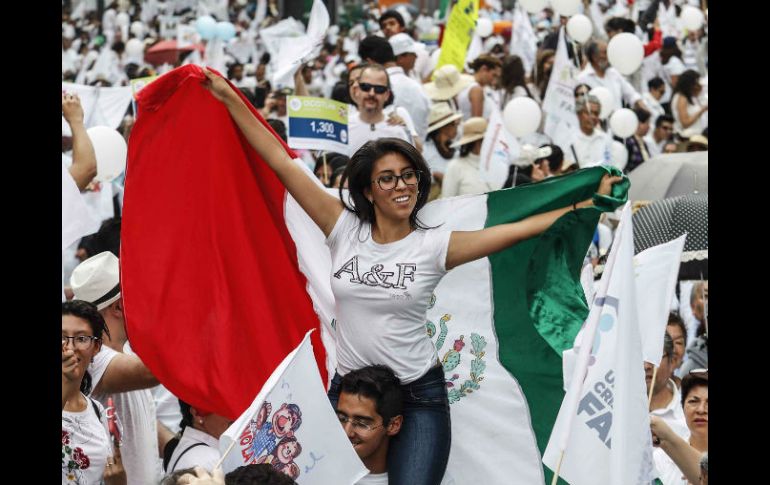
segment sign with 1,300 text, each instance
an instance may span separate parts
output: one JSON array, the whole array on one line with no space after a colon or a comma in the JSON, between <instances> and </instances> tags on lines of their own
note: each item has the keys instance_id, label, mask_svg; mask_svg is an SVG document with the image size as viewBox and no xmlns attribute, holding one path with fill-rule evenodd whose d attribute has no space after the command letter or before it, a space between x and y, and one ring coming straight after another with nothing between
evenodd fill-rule
<instances>
[{"instance_id":1,"label":"sign with 1,300 text","mask_svg":"<svg viewBox=\"0 0 770 485\"><path fill-rule=\"evenodd\" d=\"M348 106L344 103L324 98L300 96L288 96L287 101L287 109L289 121L288 132L288 145L292 148L334 151L343 153L347 153L348 145Z\"/></svg>"}]
</instances>

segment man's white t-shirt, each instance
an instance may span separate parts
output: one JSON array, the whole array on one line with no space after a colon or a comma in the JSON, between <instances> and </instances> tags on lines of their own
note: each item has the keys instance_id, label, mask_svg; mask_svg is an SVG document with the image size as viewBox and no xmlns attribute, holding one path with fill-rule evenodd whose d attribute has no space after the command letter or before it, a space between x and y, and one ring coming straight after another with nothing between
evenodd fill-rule
<instances>
[{"instance_id":1,"label":"man's white t-shirt","mask_svg":"<svg viewBox=\"0 0 770 485\"><path fill-rule=\"evenodd\" d=\"M388 485L388 472L378 474L374 474L370 473L354 484L356 485Z\"/></svg>"},{"instance_id":2,"label":"man's white t-shirt","mask_svg":"<svg viewBox=\"0 0 770 485\"><path fill-rule=\"evenodd\" d=\"M357 112L349 115L349 124L348 128L349 138L348 147L350 157L363 145L368 141L386 137L392 137L399 138L413 145L412 136L408 133L407 128L402 125L389 125L387 121L387 114L381 122L372 124L361 121L359 113Z\"/></svg>"},{"instance_id":3,"label":"man's white t-shirt","mask_svg":"<svg viewBox=\"0 0 770 485\"><path fill-rule=\"evenodd\" d=\"M335 300L338 371L341 375L372 364L385 364L391 368L404 385L423 376L438 360L435 347L425 331L425 318L431 294L446 271L445 264L450 232L442 229L415 230L401 240L386 244L376 243L371 236L371 224L359 222L355 214L344 209L326 241L331 251L332 265L331 285Z\"/></svg>"},{"instance_id":4,"label":"man's white t-shirt","mask_svg":"<svg viewBox=\"0 0 770 485\"><path fill-rule=\"evenodd\" d=\"M595 129L592 135L585 135L581 130L577 129L574 135L572 143L568 146L568 150L564 152L565 159L575 161L580 168L584 168L601 165L610 165L611 145L612 139L605 133Z\"/></svg>"},{"instance_id":5,"label":"man's white t-shirt","mask_svg":"<svg viewBox=\"0 0 770 485\"><path fill-rule=\"evenodd\" d=\"M214 467L221 457L218 447L219 440L216 438L202 431L195 429L191 426L187 426L184 431L180 440L169 460L167 473L169 473L186 468L200 466L210 472L212 472Z\"/></svg>"},{"instance_id":6,"label":"man's white t-shirt","mask_svg":"<svg viewBox=\"0 0 770 485\"><path fill-rule=\"evenodd\" d=\"M422 89L421 84L410 78L405 74L402 68L397 66L387 68L387 72L389 77L394 97L394 105L408 110L415 123L418 135L421 140L425 138L429 124L428 119L430 110L431 102Z\"/></svg>"}]
</instances>

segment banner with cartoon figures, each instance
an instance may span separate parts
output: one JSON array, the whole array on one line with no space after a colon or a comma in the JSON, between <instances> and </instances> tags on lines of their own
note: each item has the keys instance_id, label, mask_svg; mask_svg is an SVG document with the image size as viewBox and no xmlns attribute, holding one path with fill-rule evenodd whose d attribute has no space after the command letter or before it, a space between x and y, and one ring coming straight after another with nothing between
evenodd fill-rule
<instances>
[{"instance_id":1,"label":"banner with cartoon figures","mask_svg":"<svg viewBox=\"0 0 770 485\"><path fill-rule=\"evenodd\" d=\"M452 64L456 66L460 72L464 72L466 56L478 15L479 4L479 0L459 0L451 10L443 38L440 54L436 68L437 69L446 64Z\"/></svg>"},{"instance_id":2,"label":"banner with cartoon figures","mask_svg":"<svg viewBox=\"0 0 770 485\"><path fill-rule=\"evenodd\" d=\"M312 331L307 333L298 347L278 366L248 409L221 436L219 446L224 457L223 468L226 473L240 466L255 463L267 463L289 476L302 485L321 484L353 484L368 473L352 447L327 397L313 353L310 337Z\"/></svg>"},{"instance_id":3,"label":"banner with cartoon figures","mask_svg":"<svg viewBox=\"0 0 770 485\"><path fill-rule=\"evenodd\" d=\"M348 106L344 103L324 98L301 96L288 96L287 101L287 109L289 120L287 144L294 149L308 149L333 151L341 153L348 153Z\"/></svg>"}]
</instances>

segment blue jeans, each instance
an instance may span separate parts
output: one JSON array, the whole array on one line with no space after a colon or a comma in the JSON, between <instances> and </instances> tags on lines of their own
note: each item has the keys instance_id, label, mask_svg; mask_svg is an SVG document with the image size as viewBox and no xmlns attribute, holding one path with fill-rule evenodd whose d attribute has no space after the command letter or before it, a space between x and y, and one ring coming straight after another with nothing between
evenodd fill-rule
<instances>
[{"instance_id":1,"label":"blue jeans","mask_svg":"<svg viewBox=\"0 0 770 485\"><path fill-rule=\"evenodd\" d=\"M399 433L390 439L388 454L388 485L439 485L443 477L447 466L451 442L451 426L449 405L445 378L442 366L436 366L419 379L409 384L401 386L404 402L403 423ZM335 410L339 397L342 376L335 373L327 394Z\"/></svg>"}]
</instances>

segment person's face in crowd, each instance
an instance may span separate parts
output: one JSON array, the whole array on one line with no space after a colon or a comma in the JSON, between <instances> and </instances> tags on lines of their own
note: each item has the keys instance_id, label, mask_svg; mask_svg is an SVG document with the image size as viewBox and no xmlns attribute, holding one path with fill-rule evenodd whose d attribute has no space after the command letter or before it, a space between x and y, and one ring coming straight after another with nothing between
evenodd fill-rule
<instances>
[{"instance_id":1,"label":"person's face in crowd","mask_svg":"<svg viewBox=\"0 0 770 485\"><path fill-rule=\"evenodd\" d=\"M266 66L265 64L258 64L256 68L255 74L258 81L262 81L265 78Z\"/></svg>"},{"instance_id":2,"label":"person's face in crowd","mask_svg":"<svg viewBox=\"0 0 770 485\"><path fill-rule=\"evenodd\" d=\"M642 137L646 136L649 131L650 125L650 118L648 118L648 120L643 123L639 121L638 127L636 133L636 135Z\"/></svg>"},{"instance_id":3,"label":"person's face in crowd","mask_svg":"<svg viewBox=\"0 0 770 485\"><path fill-rule=\"evenodd\" d=\"M397 57L397 64L404 69L405 73L411 71L414 67L416 60L416 54L410 52L402 54Z\"/></svg>"},{"instance_id":4,"label":"person's face in crowd","mask_svg":"<svg viewBox=\"0 0 770 485\"><path fill-rule=\"evenodd\" d=\"M674 347L674 352L673 350L674 357L673 368L676 369L681 366L685 352L685 347L686 335L684 335L680 326L675 324L668 324L666 330L666 331L672 339Z\"/></svg>"},{"instance_id":5,"label":"person's face in crowd","mask_svg":"<svg viewBox=\"0 0 770 485\"><path fill-rule=\"evenodd\" d=\"M502 68L498 66L493 68L486 66L482 66L480 70L481 75L480 78L480 84L485 85L489 85L493 87L497 87L502 71Z\"/></svg>"},{"instance_id":6,"label":"person's face in crowd","mask_svg":"<svg viewBox=\"0 0 770 485\"><path fill-rule=\"evenodd\" d=\"M364 195L370 198L374 206L377 220L381 220L382 217L393 220L408 220L416 205L418 185L416 180L406 180L415 185L409 185L401 178L395 180L396 184L395 188L389 189L387 184L394 182L394 176L403 176L416 170L404 156L398 153L388 153L373 163L370 190L365 190Z\"/></svg>"},{"instance_id":7,"label":"person's face in crowd","mask_svg":"<svg viewBox=\"0 0 770 485\"><path fill-rule=\"evenodd\" d=\"M545 74L550 74L552 70L555 60L555 56L550 56L544 61L543 65L543 69Z\"/></svg>"},{"instance_id":8,"label":"person's face in crowd","mask_svg":"<svg viewBox=\"0 0 770 485\"><path fill-rule=\"evenodd\" d=\"M704 435L708 433L708 386L701 385L693 387L685 398L683 407L687 426L692 433L698 432Z\"/></svg>"},{"instance_id":9,"label":"person's face in crowd","mask_svg":"<svg viewBox=\"0 0 770 485\"><path fill-rule=\"evenodd\" d=\"M351 70L350 71L348 79L349 93L350 99L354 101L357 105L358 103L357 99L359 95L358 79L361 73L362 68L356 67Z\"/></svg>"},{"instance_id":10,"label":"person's face in crowd","mask_svg":"<svg viewBox=\"0 0 770 485\"><path fill-rule=\"evenodd\" d=\"M458 131L458 127L460 123L460 120L456 120L440 128L439 129L439 133L437 137L438 141L448 147L455 139L457 135Z\"/></svg>"},{"instance_id":11,"label":"person's face in crowd","mask_svg":"<svg viewBox=\"0 0 770 485\"><path fill-rule=\"evenodd\" d=\"M592 63L595 64L595 68L597 67L602 70L606 70L609 66L607 54L607 43L599 40L597 52L592 60Z\"/></svg>"},{"instance_id":12,"label":"person's face in crowd","mask_svg":"<svg viewBox=\"0 0 770 485\"><path fill-rule=\"evenodd\" d=\"M383 32L386 38L389 38L394 35L403 31L403 30L397 20L393 18L388 18L383 22L382 27Z\"/></svg>"},{"instance_id":13,"label":"person's face in crowd","mask_svg":"<svg viewBox=\"0 0 770 485\"><path fill-rule=\"evenodd\" d=\"M387 90L383 94L378 94L375 90L375 86L379 86L388 87L388 78L386 73L382 71L373 69L364 69L359 78L355 92L359 109L374 113L381 113L391 91ZM361 86L366 85L371 89L365 92Z\"/></svg>"},{"instance_id":14,"label":"person's face in crowd","mask_svg":"<svg viewBox=\"0 0 770 485\"><path fill-rule=\"evenodd\" d=\"M315 173L316 177L321 181L323 185L328 186L329 182L329 178L331 175L331 168L328 164L324 165L321 165Z\"/></svg>"},{"instance_id":15,"label":"person's face in crowd","mask_svg":"<svg viewBox=\"0 0 770 485\"><path fill-rule=\"evenodd\" d=\"M673 355L664 355L662 358L655 377L654 388L654 393L657 394L666 387L674 369L674 359ZM654 366L648 362L644 362L645 378L648 393L651 385L654 371Z\"/></svg>"},{"instance_id":16,"label":"person's face in crowd","mask_svg":"<svg viewBox=\"0 0 770 485\"><path fill-rule=\"evenodd\" d=\"M69 350L73 350L75 356L77 360L77 376L83 377L88 366L92 359L99 351L102 345L101 341L95 341L91 338L89 343L85 345L76 343L73 339L69 338L62 344L62 351ZM66 337L89 336L93 336L94 334L89 322L79 317L72 315L62 315L62 338Z\"/></svg>"},{"instance_id":17,"label":"person's face in crowd","mask_svg":"<svg viewBox=\"0 0 770 485\"><path fill-rule=\"evenodd\" d=\"M585 134L592 134L594 129L599 122L600 107L598 104L589 102L586 109L582 110L578 113L578 117L581 129Z\"/></svg>"},{"instance_id":18,"label":"person's face in crowd","mask_svg":"<svg viewBox=\"0 0 770 485\"><path fill-rule=\"evenodd\" d=\"M656 127L654 131L654 135L657 140L666 140L670 139L673 134L673 123L665 121L660 124L660 126Z\"/></svg>"},{"instance_id":19,"label":"person's face in crowd","mask_svg":"<svg viewBox=\"0 0 770 485\"><path fill-rule=\"evenodd\" d=\"M698 320L703 321L705 314L705 307L708 302L708 283L706 280L702 285L702 292L701 289L701 285L697 284L693 285L693 291L695 294L694 300L691 306L694 315Z\"/></svg>"},{"instance_id":20,"label":"person's face in crowd","mask_svg":"<svg viewBox=\"0 0 770 485\"><path fill-rule=\"evenodd\" d=\"M374 399L358 395L341 392L336 411L339 418L343 419L347 418L347 422L341 425L360 459L365 460L375 454L387 442L388 436L395 435L400 427L400 423L395 423L397 419L392 420L389 426L384 423L381 416L377 413ZM369 425L372 429L367 430L363 427L354 425L353 421ZM396 428L394 433L393 428Z\"/></svg>"},{"instance_id":21,"label":"person's face in crowd","mask_svg":"<svg viewBox=\"0 0 770 485\"><path fill-rule=\"evenodd\" d=\"M282 117L286 115L286 95L281 93L275 93L274 96L277 115Z\"/></svg>"},{"instance_id":22,"label":"person's face in crowd","mask_svg":"<svg viewBox=\"0 0 770 485\"><path fill-rule=\"evenodd\" d=\"M193 414L194 422L198 424L198 428L210 435L218 439L227 429L233 422L233 421L217 414L211 413L204 416L200 415L199 416L196 410Z\"/></svg>"},{"instance_id":23,"label":"person's face in crowd","mask_svg":"<svg viewBox=\"0 0 770 485\"><path fill-rule=\"evenodd\" d=\"M243 79L243 74L244 70L243 66L239 65L238 66L234 66L231 72L232 72L232 79L239 81Z\"/></svg>"},{"instance_id":24,"label":"person's face in crowd","mask_svg":"<svg viewBox=\"0 0 770 485\"><path fill-rule=\"evenodd\" d=\"M665 85L663 85L658 88L650 90L650 94L658 101L662 98L665 93Z\"/></svg>"},{"instance_id":25,"label":"person's face in crowd","mask_svg":"<svg viewBox=\"0 0 770 485\"><path fill-rule=\"evenodd\" d=\"M589 88L585 86L581 86L575 90L575 96L576 100L588 95L589 89Z\"/></svg>"},{"instance_id":26,"label":"person's face in crowd","mask_svg":"<svg viewBox=\"0 0 770 485\"><path fill-rule=\"evenodd\" d=\"M531 177L534 182L540 181L546 178L550 173L548 164L546 160L533 163Z\"/></svg>"},{"instance_id":27,"label":"person's face in crowd","mask_svg":"<svg viewBox=\"0 0 770 485\"><path fill-rule=\"evenodd\" d=\"M302 72L303 81L307 84L310 84L312 81L312 74L313 72L312 68L305 66L307 67L303 67Z\"/></svg>"}]
</instances>

